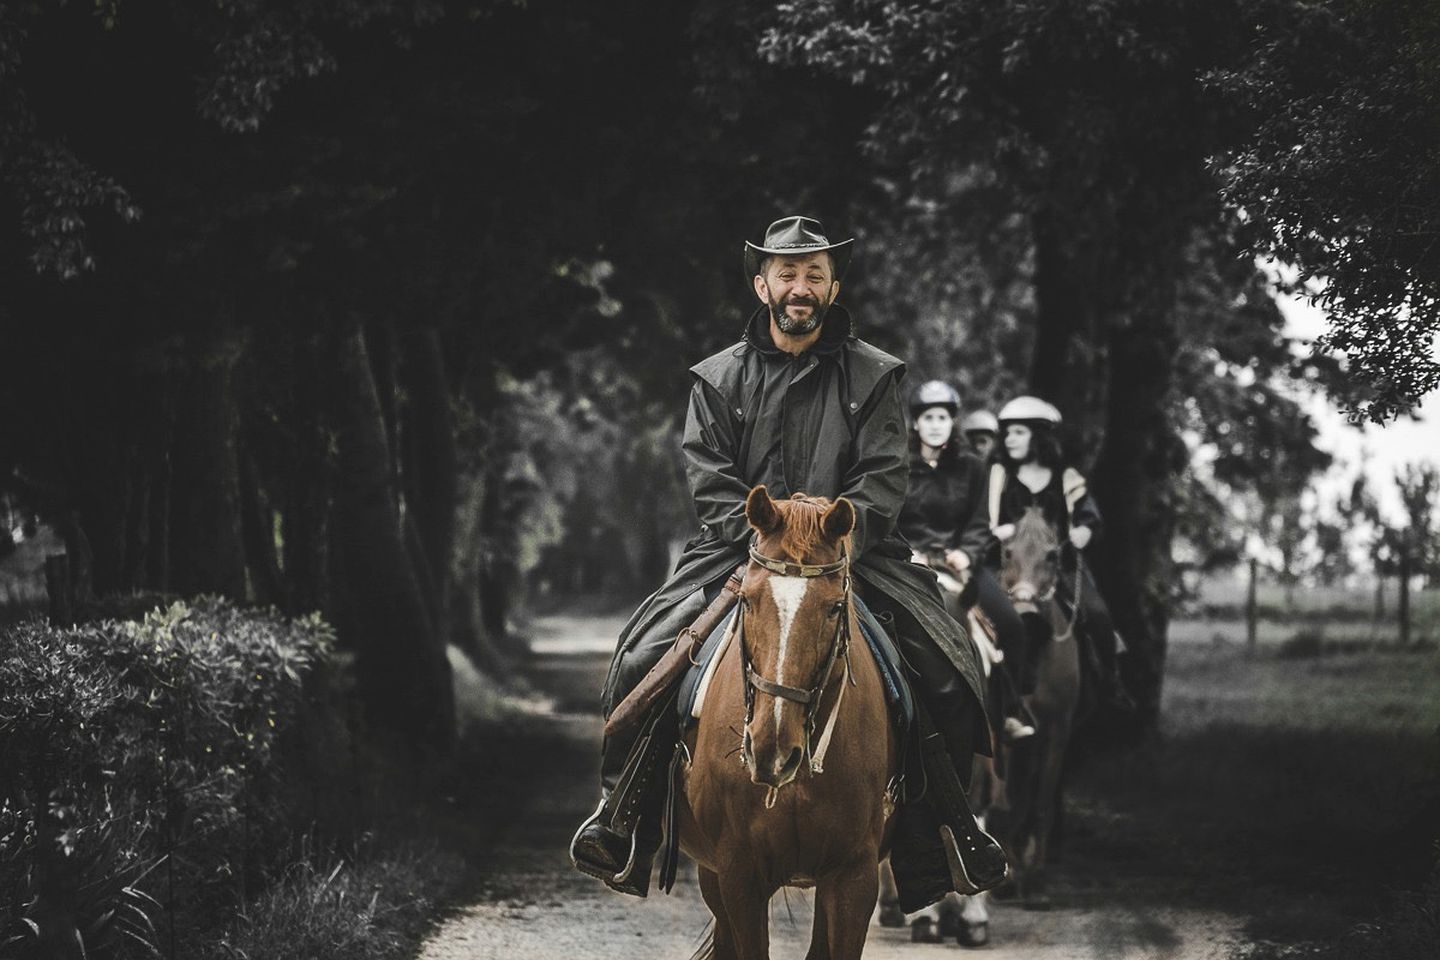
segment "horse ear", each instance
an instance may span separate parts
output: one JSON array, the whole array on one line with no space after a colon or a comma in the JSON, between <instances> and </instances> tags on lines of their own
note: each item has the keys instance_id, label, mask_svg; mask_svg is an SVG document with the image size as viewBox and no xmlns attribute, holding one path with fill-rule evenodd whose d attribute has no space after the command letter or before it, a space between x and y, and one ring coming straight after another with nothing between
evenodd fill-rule
<instances>
[{"instance_id":1,"label":"horse ear","mask_svg":"<svg viewBox=\"0 0 1440 960\"><path fill-rule=\"evenodd\" d=\"M822 528L829 538L837 540L851 533L855 525L856 519L855 509L851 501L842 497L830 506L823 515L821 521Z\"/></svg>"},{"instance_id":2,"label":"horse ear","mask_svg":"<svg viewBox=\"0 0 1440 960\"><path fill-rule=\"evenodd\" d=\"M745 511L748 521L754 529L763 534L773 533L783 525L783 518L778 508L769 495L765 485L761 484L753 487L746 499Z\"/></svg>"}]
</instances>

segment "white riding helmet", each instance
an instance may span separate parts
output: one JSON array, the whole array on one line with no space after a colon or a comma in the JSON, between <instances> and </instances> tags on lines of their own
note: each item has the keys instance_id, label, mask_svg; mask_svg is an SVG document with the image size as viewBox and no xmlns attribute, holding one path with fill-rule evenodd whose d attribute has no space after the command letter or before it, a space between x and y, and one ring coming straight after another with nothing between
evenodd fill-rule
<instances>
[{"instance_id":1,"label":"white riding helmet","mask_svg":"<svg viewBox=\"0 0 1440 960\"><path fill-rule=\"evenodd\" d=\"M1062 423L1062 417L1058 409L1051 404L1037 397L1027 395L1015 398L1006 404L1000 411L998 418L1000 424L1026 422L1046 424L1053 427Z\"/></svg>"},{"instance_id":2,"label":"white riding helmet","mask_svg":"<svg viewBox=\"0 0 1440 960\"><path fill-rule=\"evenodd\" d=\"M987 432L993 434L999 434L999 423L995 415L985 410L978 410L970 413L963 418L960 425L961 432L965 434L976 432Z\"/></svg>"}]
</instances>

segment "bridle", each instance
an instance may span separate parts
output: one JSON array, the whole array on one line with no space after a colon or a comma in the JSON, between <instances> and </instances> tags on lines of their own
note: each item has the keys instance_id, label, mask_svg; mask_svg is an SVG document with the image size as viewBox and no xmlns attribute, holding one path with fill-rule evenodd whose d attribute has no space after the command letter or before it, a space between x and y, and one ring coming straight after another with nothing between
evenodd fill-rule
<instances>
[{"instance_id":1,"label":"bridle","mask_svg":"<svg viewBox=\"0 0 1440 960\"><path fill-rule=\"evenodd\" d=\"M818 743L814 739L820 698L839 659L845 662L845 677L852 686L856 682L850 665L849 648L851 636L850 621L853 596L853 583L850 575L848 550L843 547L839 560L824 564L804 564L781 560L762 555L753 540L748 550L752 563L776 575L809 579L838 575L843 576L843 593L836 631L815 684L808 689L790 686L768 679L755 670L744 641L744 623L748 600L742 592L737 616L736 635L743 667L746 735L744 739L744 762L753 766L753 756L749 755L748 729L753 717L756 692L800 704L805 710L804 759L808 760L813 773L823 772L823 761L840 707L838 698ZM766 806L773 804L773 789Z\"/></svg>"},{"instance_id":2,"label":"bridle","mask_svg":"<svg viewBox=\"0 0 1440 960\"><path fill-rule=\"evenodd\" d=\"M1064 642L1072 637L1078 618L1083 587L1083 560L1080 550L1074 548L1075 564L1075 594L1072 600L1070 614L1064 631L1051 637L1054 642ZM1056 596L1061 579L1058 573L1047 591L1037 596L1030 601L1038 606L1051 602ZM1001 545L1001 564L1003 568L1012 548L1006 543ZM1006 591L1012 601L1015 599L1007 586Z\"/></svg>"}]
</instances>

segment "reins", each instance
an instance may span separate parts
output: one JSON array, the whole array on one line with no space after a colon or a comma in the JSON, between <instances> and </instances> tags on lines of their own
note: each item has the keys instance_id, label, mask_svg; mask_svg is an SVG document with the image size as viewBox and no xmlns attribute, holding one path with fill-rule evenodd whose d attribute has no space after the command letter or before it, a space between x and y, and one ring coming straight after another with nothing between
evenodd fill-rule
<instances>
[{"instance_id":1,"label":"reins","mask_svg":"<svg viewBox=\"0 0 1440 960\"><path fill-rule=\"evenodd\" d=\"M820 698L829 682L837 661L844 659L844 677L850 686L856 683L851 667L849 649L851 636L850 621L853 609L853 584L850 576L848 550L842 547L841 559L825 564L802 564L768 557L760 553L753 541L749 548L750 562L776 575L809 579L839 574L843 576L843 600L836 631L816 683L808 689L785 685L765 677L756 671L744 642L744 623L748 602L742 593L737 616L736 633L744 674L745 721L747 728L753 718L756 692L797 703L805 708L804 754L813 773L823 773L823 763L844 695L844 682L818 742L814 738ZM766 799L767 807L773 806L777 790L772 788Z\"/></svg>"}]
</instances>

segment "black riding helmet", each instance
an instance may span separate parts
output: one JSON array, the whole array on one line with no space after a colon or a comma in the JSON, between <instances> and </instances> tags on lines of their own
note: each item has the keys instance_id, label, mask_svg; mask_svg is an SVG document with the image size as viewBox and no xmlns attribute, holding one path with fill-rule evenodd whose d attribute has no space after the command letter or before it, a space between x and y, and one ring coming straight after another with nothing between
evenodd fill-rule
<instances>
[{"instance_id":1,"label":"black riding helmet","mask_svg":"<svg viewBox=\"0 0 1440 960\"><path fill-rule=\"evenodd\" d=\"M947 383L937 380L932 380L921 384L912 395L909 406L910 415L912 420L925 410L936 406L946 408L952 417L957 415L961 406L961 398L957 391Z\"/></svg>"}]
</instances>

